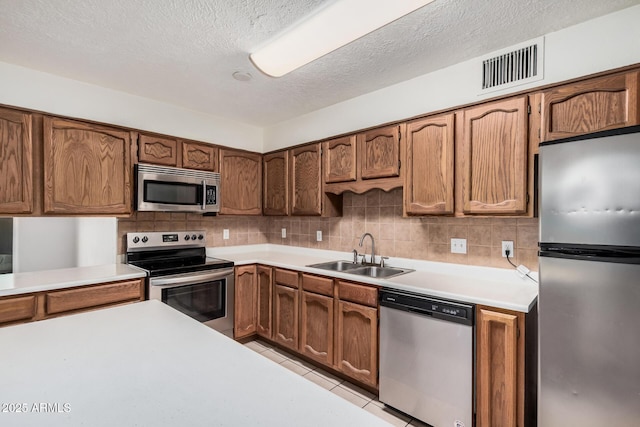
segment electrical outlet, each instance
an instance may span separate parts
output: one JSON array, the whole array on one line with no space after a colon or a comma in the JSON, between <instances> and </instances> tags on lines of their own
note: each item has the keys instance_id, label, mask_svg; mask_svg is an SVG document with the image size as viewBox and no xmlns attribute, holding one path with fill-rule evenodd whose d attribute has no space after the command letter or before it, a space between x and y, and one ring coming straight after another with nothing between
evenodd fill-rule
<instances>
[{"instance_id":1,"label":"electrical outlet","mask_svg":"<svg viewBox=\"0 0 640 427\"><path fill-rule=\"evenodd\" d=\"M466 254L467 252L467 243L466 239L453 239L452 237L451 242L451 253Z\"/></svg>"},{"instance_id":2,"label":"electrical outlet","mask_svg":"<svg viewBox=\"0 0 640 427\"><path fill-rule=\"evenodd\" d=\"M511 251L509 253L509 258L513 258L515 254L513 241L502 241L502 257L507 257L506 252L507 250Z\"/></svg>"},{"instance_id":3,"label":"electrical outlet","mask_svg":"<svg viewBox=\"0 0 640 427\"><path fill-rule=\"evenodd\" d=\"M223 238L224 240L228 240L229 238L229 229L223 229Z\"/></svg>"},{"instance_id":4,"label":"electrical outlet","mask_svg":"<svg viewBox=\"0 0 640 427\"><path fill-rule=\"evenodd\" d=\"M286 238L287 234L286 228L282 228L281 231L281 236L282 238Z\"/></svg>"},{"instance_id":5,"label":"electrical outlet","mask_svg":"<svg viewBox=\"0 0 640 427\"><path fill-rule=\"evenodd\" d=\"M322 231L320 230L319 229L316 233L316 240L319 242L323 241L322 240Z\"/></svg>"}]
</instances>

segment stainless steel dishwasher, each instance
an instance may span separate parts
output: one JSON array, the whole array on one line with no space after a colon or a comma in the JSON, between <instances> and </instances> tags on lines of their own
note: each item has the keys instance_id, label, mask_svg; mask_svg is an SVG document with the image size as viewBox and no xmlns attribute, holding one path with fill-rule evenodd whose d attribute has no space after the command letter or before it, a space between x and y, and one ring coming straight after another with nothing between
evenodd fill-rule
<instances>
[{"instance_id":1,"label":"stainless steel dishwasher","mask_svg":"<svg viewBox=\"0 0 640 427\"><path fill-rule=\"evenodd\" d=\"M384 403L436 427L473 427L473 394L474 382L473 371L474 349L474 305L438 299L405 292L384 289L380 297L380 358L379 399Z\"/></svg>"}]
</instances>

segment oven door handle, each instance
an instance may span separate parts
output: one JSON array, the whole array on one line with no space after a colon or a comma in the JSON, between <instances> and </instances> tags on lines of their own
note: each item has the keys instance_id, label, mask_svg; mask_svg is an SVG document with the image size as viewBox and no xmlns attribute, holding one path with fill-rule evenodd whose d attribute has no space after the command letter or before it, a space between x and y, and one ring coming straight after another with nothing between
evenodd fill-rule
<instances>
[{"instance_id":1,"label":"oven door handle","mask_svg":"<svg viewBox=\"0 0 640 427\"><path fill-rule=\"evenodd\" d=\"M223 269L220 269L213 272L208 272L204 274L192 274L167 277L151 278L150 283L151 286L183 285L198 283L215 280L223 279L233 275L233 268L227 268Z\"/></svg>"}]
</instances>

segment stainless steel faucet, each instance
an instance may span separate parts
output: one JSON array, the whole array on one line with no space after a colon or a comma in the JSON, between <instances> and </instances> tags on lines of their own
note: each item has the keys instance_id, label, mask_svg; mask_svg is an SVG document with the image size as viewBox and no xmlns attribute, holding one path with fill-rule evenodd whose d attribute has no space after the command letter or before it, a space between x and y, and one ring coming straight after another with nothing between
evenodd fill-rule
<instances>
[{"instance_id":1,"label":"stainless steel faucet","mask_svg":"<svg viewBox=\"0 0 640 427\"><path fill-rule=\"evenodd\" d=\"M359 245L362 248L365 237L368 236L370 237L372 246L371 251L371 255L370 262L371 264L375 264L375 246L374 237L369 233L367 232L362 235Z\"/></svg>"}]
</instances>

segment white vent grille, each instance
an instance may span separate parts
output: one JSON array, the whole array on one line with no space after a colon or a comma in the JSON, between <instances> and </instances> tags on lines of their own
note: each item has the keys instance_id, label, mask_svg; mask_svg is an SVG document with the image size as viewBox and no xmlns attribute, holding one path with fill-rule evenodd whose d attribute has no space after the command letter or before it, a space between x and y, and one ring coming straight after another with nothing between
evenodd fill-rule
<instances>
[{"instance_id":1,"label":"white vent grille","mask_svg":"<svg viewBox=\"0 0 640 427\"><path fill-rule=\"evenodd\" d=\"M502 89L542 79L543 49L544 47L543 38L495 53L482 59L482 92L485 92Z\"/></svg>"}]
</instances>

